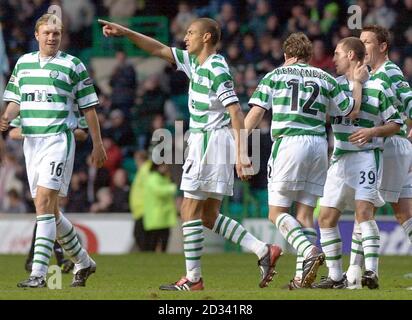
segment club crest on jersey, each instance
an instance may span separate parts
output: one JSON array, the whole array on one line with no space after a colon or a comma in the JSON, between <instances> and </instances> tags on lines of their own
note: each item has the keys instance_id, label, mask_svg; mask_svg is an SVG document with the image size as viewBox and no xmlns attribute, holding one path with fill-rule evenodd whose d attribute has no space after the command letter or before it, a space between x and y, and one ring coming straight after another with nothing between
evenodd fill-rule
<instances>
[{"instance_id":1,"label":"club crest on jersey","mask_svg":"<svg viewBox=\"0 0 412 320\"><path fill-rule=\"evenodd\" d=\"M368 96L367 95L363 95L362 98L362 103L367 103L368 101Z\"/></svg>"},{"instance_id":2,"label":"club crest on jersey","mask_svg":"<svg viewBox=\"0 0 412 320\"><path fill-rule=\"evenodd\" d=\"M233 89L234 87L233 81L228 80L228 82L227 80L224 84L225 87L229 89Z\"/></svg>"},{"instance_id":3,"label":"club crest on jersey","mask_svg":"<svg viewBox=\"0 0 412 320\"><path fill-rule=\"evenodd\" d=\"M91 78L87 78L87 79L83 81L83 83L85 86L89 86L93 84L93 79Z\"/></svg>"},{"instance_id":4,"label":"club crest on jersey","mask_svg":"<svg viewBox=\"0 0 412 320\"><path fill-rule=\"evenodd\" d=\"M59 72L56 70L51 70L49 76L51 77L49 78L56 79L57 79L59 75Z\"/></svg>"},{"instance_id":5,"label":"club crest on jersey","mask_svg":"<svg viewBox=\"0 0 412 320\"><path fill-rule=\"evenodd\" d=\"M397 85L398 88L408 88L409 86L409 85L406 81L402 81L404 82L401 82L398 84Z\"/></svg>"}]
</instances>

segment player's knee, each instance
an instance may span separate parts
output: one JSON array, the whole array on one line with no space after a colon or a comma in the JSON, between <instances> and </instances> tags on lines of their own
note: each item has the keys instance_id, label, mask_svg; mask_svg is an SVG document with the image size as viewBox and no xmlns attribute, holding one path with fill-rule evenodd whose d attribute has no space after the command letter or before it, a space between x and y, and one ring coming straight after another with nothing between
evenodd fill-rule
<instances>
[{"instance_id":1,"label":"player's knee","mask_svg":"<svg viewBox=\"0 0 412 320\"><path fill-rule=\"evenodd\" d=\"M321 213L318 218L319 227L324 228L331 228L336 227L337 223L339 217L338 217L334 214L330 212L321 211Z\"/></svg>"},{"instance_id":2,"label":"player's knee","mask_svg":"<svg viewBox=\"0 0 412 320\"><path fill-rule=\"evenodd\" d=\"M36 198L35 207L36 205L36 211L39 213L54 213L55 204L55 200L52 194L45 194L43 195L37 195Z\"/></svg>"}]
</instances>

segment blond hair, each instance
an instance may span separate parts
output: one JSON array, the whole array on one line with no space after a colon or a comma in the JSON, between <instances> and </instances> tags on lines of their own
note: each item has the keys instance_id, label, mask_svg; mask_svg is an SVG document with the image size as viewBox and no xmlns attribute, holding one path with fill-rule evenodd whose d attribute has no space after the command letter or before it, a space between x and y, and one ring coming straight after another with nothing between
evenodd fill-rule
<instances>
[{"instance_id":1,"label":"blond hair","mask_svg":"<svg viewBox=\"0 0 412 320\"><path fill-rule=\"evenodd\" d=\"M63 32L63 25L62 21L57 15L48 13L43 15L36 21L35 28L35 32L38 32L41 25L46 25L44 24L60 27L61 32Z\"/></svg>"}]
</instances>

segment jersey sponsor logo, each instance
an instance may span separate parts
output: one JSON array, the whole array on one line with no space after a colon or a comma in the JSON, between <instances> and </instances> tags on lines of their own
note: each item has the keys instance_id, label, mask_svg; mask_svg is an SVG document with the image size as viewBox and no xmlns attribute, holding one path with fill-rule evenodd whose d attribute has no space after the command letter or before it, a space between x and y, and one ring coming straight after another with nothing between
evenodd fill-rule
<instances>
[{"instance_id":1,"label":"jersey sponsor logo","mask_svg":"<svg viewBox=\"0 0 412 320\"><path fill-rule=\"evenodd\" d=\"M234 87L233 81L229 80L225 82L224 85L225 87L229 89L233 89Z\"/></svg>"},{"instance_id":2,"label":"jersey sponsor logo","mask_svg":"<svg viewBox=\"0 0 412 320\"><path fill-rule=\"evenodd\" d=\"M90 78L88 78L84 80L83 83L84 85L88 86L93 84L93 80Z\"/></svg>"},{"instance_id":3,"label":"jersey sponsor logo","mask_svg":"<svg viewBox=\"0 0 412 320\"><path fill-rule=\"evenodd\" d=\"M22 70L21 75L28 75L31 73L28 71L23 71Z\"/></svg>"},{"instance_id":4,"label":"jersey sponsor logo","mask_svg":"<svg viewBox=\"0 0 412 320\"><path fill-rule=\"evenodd\" d=\"M32 102L30 101L39 102L49 102L49 103L53 102L53 97L51 93L47 93L46 90L41 90L43 91L37 90L33 91L35 92L29 93L23 93L22 95L22 99L23 101Z\"/></svg>"},{"instance_id":5,"label":"jersey sponsor logo","mask_svg":"<svg viewBox=\"0 0 412 320\"><path fill-rule=\"evenodd\" d=\"M59 75L59 72L56 70L51 70L49 74L50 78L55 79L57 79Z\"/></svg>"}]
</instances>

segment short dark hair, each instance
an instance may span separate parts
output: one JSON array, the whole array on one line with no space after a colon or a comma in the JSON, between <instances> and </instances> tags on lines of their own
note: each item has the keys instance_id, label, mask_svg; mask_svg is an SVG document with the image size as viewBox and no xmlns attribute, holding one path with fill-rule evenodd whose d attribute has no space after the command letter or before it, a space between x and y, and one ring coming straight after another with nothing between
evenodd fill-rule
<instances>
[{"instance_id":1,"label":"short dark hair","mask_svg":"<svg viewBox=\"0 0 412 320\"><path fill-rule=\"evenodd\" d=\"M210 33L211 35L211 41L212 45L216 46L220 40L221 38L221 29L219 25L215 20L208 18L199 18L194 21L195 22L199 22L202 26L204 33Z\"/></svg>"},{"instance_id":2,"label":"short dark hair","mask_svg":"<svg viewBox=\"0 0 412 320\"><path fill-rule=\"evenodd\" d=\"M386 43L387 45L386 53L387 52L389 51L390 43L390 35L388 29L378 25L368 25L363 27L361 32L373 32L376 36L379 44Z\"/></svg>"},{"instance_id":3,"label":"short dark hair","mask_svg":"<svg viewBox=\"0 0 412 320\"><path fill-rule=\"evenodd\" d=\"M285 53L289 58L294 57L298 59L303 59L306 63L311 59L312 55L313 48L312 43L309 39L304 33L300 32L296 32L291 34L285 41L283 45L283 49Z\"/></svg>"},{"instance_id":4,"label":"short dark hair","mask_svg":"<svg viewBox=\"0 0 412 320\"><path fill-rule=\"evenodd\" d=\"M357 59L362 62L364 59L366 53L366 49L364 44L359 38L355 37L349 37L342 39L337 43L342 45L346 51L352 50L354 52Z\"/></svg>"}]
</instances>

